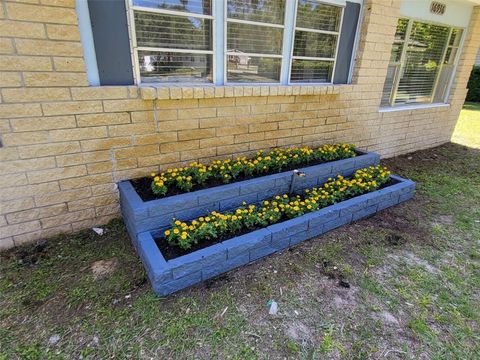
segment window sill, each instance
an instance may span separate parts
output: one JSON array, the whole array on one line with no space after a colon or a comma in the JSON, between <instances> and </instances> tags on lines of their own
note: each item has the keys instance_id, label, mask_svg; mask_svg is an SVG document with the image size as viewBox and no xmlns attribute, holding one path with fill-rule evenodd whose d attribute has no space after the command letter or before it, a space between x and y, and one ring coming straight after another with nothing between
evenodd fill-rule
<instances>
[{"instance_id":1,"label":"window sill","mask_svg":"<svg viewBox=\"0 0 480 360\"><path fill-rule=\"evenodd\" d=\"M393 107L381 107L379 110L380 113L395 112L399 111L418 110L422 109L439 108L450 107L450 104L444 103L433 103L431 104L424 104L408 105Z\"/></svg>"},{"instance_id":2,"label":"window sill","mask_svg":"<svg viewBox=\"0 0 480 360\"><path fill-rule=\"evenodd\" d=\"M241 97L262 96L281 96L304 95L318 95L337 94L352 91L354 85L348 84L340 84L338 85L327 84L323 85L271 85L267 86L263 85L254 85L246 86L242 85L228 86L203 85L201 86L169 86L141 85L139 86L141 97L144 100L193 99L216 98Z\"/></svg>"}]
</instances>

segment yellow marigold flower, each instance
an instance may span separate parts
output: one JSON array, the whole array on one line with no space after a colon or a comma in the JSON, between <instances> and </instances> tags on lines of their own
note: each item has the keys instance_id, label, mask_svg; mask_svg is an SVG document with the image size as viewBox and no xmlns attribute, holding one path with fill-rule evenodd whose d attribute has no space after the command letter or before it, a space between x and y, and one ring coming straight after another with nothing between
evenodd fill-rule
<instances>
[{"instance_id":1,"label":"yellow marigold flower","mask_svg":"<svg viewBox=\"0 0 480 360\"><path fill-rule=\"evenodd\" d=\"M156 175L156 174L152 172L151 175L151 177L155 177Z\"/></svg>"},{"instance_id":2,"label":"yellow marigold flower","mask_svg":"<svg viewBox=\"0 0 480 360\"><path fill-rule=\"evenodd\" d=\"M167 230L164 232L165 236L169 236L171 234L170 230Z\"/></svg>"},{"instance_id":3,"label":"yellow marigold flower","mask_svg":"<svg viewBox=\"0 0 480 360\"><path fill-rule=\"evenodd\" d=\"M181 221L177 220L176 220L174 224L178 226L181 225Z\"/></svg>"},{"instance_id":4,"label":"yellow marigold flower","mask_svg":"<svg viewBox=\"0 0 480 360\"><path fill-rule=\"evenodd\" d=\"M207 222L209 222L211 220L210 217L206 217L205 220Z\"/></svg>"},{"instance_id":5,"label":"yellow marigold flower","mask_svg":"<svg viewBox=\"0 0 480 360\"><path fill-rule=\"evenodd\" d=\"M179 228L178 230L177 228L173 230L174 234L178 234L179 232Z\"/></svg>"}]
</instances>

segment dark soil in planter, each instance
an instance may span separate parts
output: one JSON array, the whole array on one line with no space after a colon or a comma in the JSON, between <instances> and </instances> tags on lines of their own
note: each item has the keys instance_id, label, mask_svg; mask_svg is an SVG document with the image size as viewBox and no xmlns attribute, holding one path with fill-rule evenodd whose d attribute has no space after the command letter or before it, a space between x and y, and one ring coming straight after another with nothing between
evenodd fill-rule
<instances>
[{"instance_id":1,"label":"dark soil in planter","mask_svg":"<svg viewBox=\"0 0 480 360\"><path fill-rule=\"evenodd\" d=\"M132 185L139 196L145 202L168 197L185 193L183 191L176 189L169 189L165 196L158 196L153 193L151 189L152 177L144 177L131 180ZM286 167L279 172L277 171L271 171L260 175L252 176L246 176L240 177L229 183L233 183L250 179L287 171L291 171L297 169L305 167L318 165L327 162L319 160ZM210 188L226 184L217 179L211 179L203 185L194 185L190 192ZM360 153L356 152L356 156L361 155ZM332 160L337 161L344 159Z\"/></svg>"},{"instance_id":2,"label":"dark soil in planter","mask_svg":"<svg viewBox=\"0 0 480 360\"><path fill-rule=\"evenodd\" d=\"M154 237L155 242L162 254L167 261L181 256L186 255L195 251L200 250L209 246L217 244L235 237L243 235L256 230L261 229L261 227L256 227L251 229L244 229L241 231L231 234L227 234L224 236L216 239L212 239L206 240L196 244L192 244L192 248L185 250L181 248L176 246L170 246L166 240L162 237ZM374 191L377 191L397 183L397 181L390 179L387 183L380 187ZM277 224L291 219L286 217L282 217L280 221L277 222ZM346 199L342 201L349 200Z\"/></svg>"},{"instance_id":3,"label":"dark soil in planter","mask_svg":"<svg viewBox=\"0 0 480 360\"><path fill-rule=\"evenodd\" d=\"M174 246L170 246L167 242L163 237L154 239L159 249L164 257L167 261L202 249L222 242L233 238L239 236L243 235L256 230L260 229L260 227L249 229L245 229L236 233L227 235L219 238L207 240L193 245L190 249L184 250L179 247Z\"/></svg>"}]
</instances>

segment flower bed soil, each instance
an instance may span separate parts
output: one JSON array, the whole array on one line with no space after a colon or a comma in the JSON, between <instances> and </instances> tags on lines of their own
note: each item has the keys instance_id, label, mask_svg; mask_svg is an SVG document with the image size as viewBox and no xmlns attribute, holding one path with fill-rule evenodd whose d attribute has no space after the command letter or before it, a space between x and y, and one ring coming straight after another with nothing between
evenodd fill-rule
<instances>
[{"instance_id":1,"label":"flower bed soil","mask_svg":"<svg viewBox=\"0 0 480 360\"><path fill-rule=\"evenodd\" d=\"M261 229L262 227L258 226L250 229L243 229L240 231L233 233L229 235L223 236L213 239L205 240L196 244L193 244L191 248L185 250L177 246L170 246L163 236L154 236L155 242L162 254L167 261L202 249L208 247L212 245L217 244L235 237L241 236L248 233ZM377 191L383 189L397 183L391 179L387 182L374 191ZM285 216L282 216L281 220L276 223L281 223L285 221L291 220L292 219ZM351 197L343 200L344 201L364 195L370 192ZM329 205L331 206L335 204Z\"/></svg>"},{"instance_id":2,"label":"flower bed soil","mask_svg":"<svg viewBox=\"0 0 480 360\"><path fill-rule=\"evenodd\" d=\"M177 195L186 193L181 191L176 191L173 189L168 191L165 196L158 196L152 192L151 187L152 181L152 177L144 177L130 180L136 192L144 202L159 199L163 199ZM296 165L287 166L279 171L272 171L250 176L242 176L235 179L235 181L230 181L229 184L234 183L255 178L261 177L293 170L305 167L312 166L341 160L349 158L343 158L330 161L324 161L320 160L307 162ZM204 185L194 185L190 192L225 185L225 183L217 179L212 179L207 181ZM364 154L355 150L355 157Z\"/></svg>"}]
</instances>

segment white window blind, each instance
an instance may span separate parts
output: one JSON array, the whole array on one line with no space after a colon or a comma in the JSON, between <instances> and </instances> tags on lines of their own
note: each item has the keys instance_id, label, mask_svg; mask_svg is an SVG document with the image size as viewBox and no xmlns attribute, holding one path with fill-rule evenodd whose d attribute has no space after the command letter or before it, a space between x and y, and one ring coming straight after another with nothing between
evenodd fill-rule
<instances>
[{"instance_id":1,"label":"white window blind","mask_svg":"<svg viewBox=\"0 0 480 360\"><path fill-rule=\"evenodd\" d=\"M134 24L131 24L134 34L133 42L134 54L137 58L139 68L137 76L143 82L199 82L204 83L213 81L213 27L212 4L210 0L177 1L173 0L133 0L133 14Z\"/></svg>"},{"instance_id":2,"label":"white window blind","mask_svg":"<svg viewBox=\"0 0 480 360\"><path fill-rule=\"evenodd\" d=\"M280 81L281 66L283 47L283 36L285 16L285 0L227 0L227 15L226 24L227 28L226 53L226 81L231 83L242 82L265 83L275 83Z\"/></svg>"},{"instance_id":3,"label":"white window blind","mask_svg":"<svg viewBox=\"0 0 480 360\"><path fill-rule=\"evenodd\" d=\"M444 26L405 19L400 19L397 28L382 98L382 106L393 106L411 104L420 104L444 101L447 87L453 71L453 67L463 31L459 29L454 29Z\"/></svg>"},{"instance_id":4,"label":"white window blind","mask_svg":"<svg viewBox=\"0 0 480 360\"><path fill-rule=\"evenodd\" d=\"M313 0L298 0L295 29L295 35L290 77L290 82L322 82L327 83L332 82L342 17L343 7L330 5Z\"/></svg>"}]
</instances>

